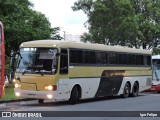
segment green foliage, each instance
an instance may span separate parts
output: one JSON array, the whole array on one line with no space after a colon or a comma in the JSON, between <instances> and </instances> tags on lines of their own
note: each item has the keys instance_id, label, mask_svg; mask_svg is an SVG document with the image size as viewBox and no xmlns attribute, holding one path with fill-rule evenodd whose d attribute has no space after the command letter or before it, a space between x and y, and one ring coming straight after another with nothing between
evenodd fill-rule
<instances>
[{"instance_id":1,"label":"green foliage","mask_svg":"<svg viewBox=\"0 0 160 120\"><path fill-rule=\"evenodd\" d=\"M160 47L154 47L153 50L153 55L159 55L160 53Z\"/></svg>"},{"instance_id":2,"label":"green foliage","mask_svg":"<svg viewBox=\"0 0 160 120\"><path fill-rule=\"evenodd\" d=\"M6 64L5 65L5 74L7 75L9 75L10 71L10 57L6 56L5 59ZM10 76L8 76L8 77L9 77Z\"/></svg>"},{"instance_id":3,"label":"green foliage","mask_svg":"<svg viewBox=\"0 0 160 120\"><path fill-rule=\"evenodd\" d=\"M6 87L5 88L5 96L1 98L0 99L1 100L13 100L17 99L14 93L14 88L12 84Z\"/></svg>"},{"instance_id":4,"label":"green foliage","mask_svg":"<svg viewBox=\"0 0 160 120\"><path fill-rule=\"evenodd\" d=\"M63 37L61 37L59 33L60 29L60 27L54 27L56 28L52 28L51 31L52 31L51 34L51 39L52 39L56 40L54 39L59 40L63 39Z\"/></svg>"},{"instance_id":5,"label":"green foliage","mask_svg":"<svg viewBox=\"0 0 160 120\"><path fill-rule=\"evenodd\" d=\"M81 10L88 16L88 20L87 23L89 27L89 33L84 33L81 38L82 41L89 41L95 43L99 43L115 45L120 45L139 48L142 47L145 49L152 49L150 48L155 47L159 44L160 32L160 11L159 7L160 5L160 1L158 0L77 0L79 1L75 2L73 7L71 8L75 11Z\"/></svg>"},{"instance_id":6,"label":"green foliage","mask_svg":"<svg viewBox=\"0 0 160 120\"><path fill-rule=\"evenodd\" d=\"M44 39L49 39L51 38L51 34L53 34L53 29L55 28L51 28L51 25L47 18L46 19L45 15L39 12L33 10L33 4L28 0L0 0L0 19L4 25L5 31L5 37L6 53L8 55L10 55L11 50L16 51L18 50L19 46L22 42L35 40ZM61 29L57 29L56 33L59 33L57 32Z\"/></svg>"},{"instance_id":7,"label":"green foliage","mask_svg":"<svg viewBox=\"0 0 160 120\"><path fill-rule=\"evenodd\" d=\"M0 22L1 20L4 26L5 36L5 43L6 61L5 70L7 75L9 75L10 69L10 58L9 56L11 52L11 50L16 51L19 49L19 45L23 42L35 40L46 39L62 39L58 33L61 30L57 27L55 28L51 28L51 25L47 18L46 19L45 15L39 12L33 10L33 4L28 0L0 0ZM53 36L55 37L50 37Z\"/></svg>"},{"instance_id":8,"label":"green foliage","mask_svg":"<svg viewBox=\"0 0 160 120\"><path fill-rule=\"evenodd\" d=\"M89 39L91 43L92 39L92 38L90 34L85 32L84 34L80 36L82 42L86 43Z\"/></svg>"}]
</instances>

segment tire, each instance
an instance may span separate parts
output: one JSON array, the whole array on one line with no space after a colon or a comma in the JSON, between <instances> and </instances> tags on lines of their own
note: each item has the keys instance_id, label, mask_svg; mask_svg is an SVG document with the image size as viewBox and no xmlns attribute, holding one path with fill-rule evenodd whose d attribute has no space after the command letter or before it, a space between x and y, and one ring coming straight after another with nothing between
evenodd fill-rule
<instances>
[{"instance_id":1,"label":"tire","mask_svg":"<svg viewBox=\"0 0 160 120\"><path fill-rule=\"evenodd\" d=\"M42 99L38 99L38 103L41 104L45 103L44 102L44 100Z\"/></svg>"},{"instance_id":2,"label":"tire","mask_svg":"<svg viewBox=\"0 0 160 120\"><path fill-rule=\"evenodd\" d=\"M139 90L139 86L136 81L133 86L131 96L134 97L138 96Z\"/></svg>"},{"instance_id":3,"label":"tire","mask_svg":"<svg viewBox=\"0 0 160 120\"><path fill-rule=\"evenodd\" d=\"M123 98L127 98L129 96L130 92L130 87L129 83L126 83L124 87L123 93L122 96Z\"/></svg>"},{"instance_id":4,"label":"tire","mask_svg":"<svg viewBox=\"0 0 160 120\"><path fill-rule=\"evenodd\" d=\"M75 104L79 102L79 95L80 97L79 93L80 94L78 90L78 87L76 86L74 86L71 92L71 95L69 100L70 104L74 105Z\"/></svg>"}]
</instances>

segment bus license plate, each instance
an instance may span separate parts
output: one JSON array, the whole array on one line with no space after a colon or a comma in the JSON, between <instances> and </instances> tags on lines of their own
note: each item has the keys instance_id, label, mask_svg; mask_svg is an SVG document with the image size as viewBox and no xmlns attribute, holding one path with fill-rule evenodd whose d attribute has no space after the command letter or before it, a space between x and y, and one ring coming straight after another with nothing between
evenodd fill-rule
<instances>
[{"instance_id":1,"label":"bus license plate","mask_svg":"<svg viewBox=\"0 0 160 120\"><path fill-rule=\"evenodd\" d=\"M37 95L35 94L28 94L29 97L35 97Z\"/></svg>"}]
</instances>

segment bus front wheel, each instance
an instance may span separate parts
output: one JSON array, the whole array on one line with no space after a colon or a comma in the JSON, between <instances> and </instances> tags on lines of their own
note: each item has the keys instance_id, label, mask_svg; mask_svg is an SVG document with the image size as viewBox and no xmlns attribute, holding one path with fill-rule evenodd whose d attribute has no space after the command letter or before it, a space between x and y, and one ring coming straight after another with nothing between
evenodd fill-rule
<instances>
[{"instance_id":1,"label":"bus front wheel","mask_svg":"<svg viewBox=\"0 0 160 120\"><path fill-rule=\"evenodd\" d=\"M70 104L74 104L78 103L79 99L79 94L80 94L78 90L78 87L76 86L74 86L71 92L71 95L69 100Z\"/></svg>"},{"instance_id":2,"label":"bus front wheel","mask_svg":"<svg viewBox=\"0 0 160 120\"><path fill-rule=\"evenodd\" d=\"M126 83L124 87L123 93L122 96L123 98L127 98L129 96L130 92L130 87L129 83Z\"/></svg>"}]
</instances>

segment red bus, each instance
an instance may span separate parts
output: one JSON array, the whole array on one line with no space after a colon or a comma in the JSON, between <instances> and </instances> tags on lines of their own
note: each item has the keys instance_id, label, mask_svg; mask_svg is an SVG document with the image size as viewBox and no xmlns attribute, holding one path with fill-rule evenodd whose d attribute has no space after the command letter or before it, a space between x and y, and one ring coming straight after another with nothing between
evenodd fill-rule
<instances>
[{"instance_id":1,"label":"red bus","mask_svg":"<svg viewBox=\"0 0 160 120\"><path fill-rule=\"evenodd\" d=\"M5 87L4 89L5 75L5 49L4 45L5 47L4 40L4 30L3 25L0 21L0 97L3 97L4 95L4 91Z\"/></svg>"},{"instance_id":2,"label":"red bus","mask_svg":"<svg viewBox=\"0 0 160 120\"><path fill-rule=\"evenodd\" d=\"M152 71L153 69L152 74L152 85L150 89L147 91L155 91L159 93L160 93L160 55L153 55L152 58Z\"/></svg>"}]
</instances>

